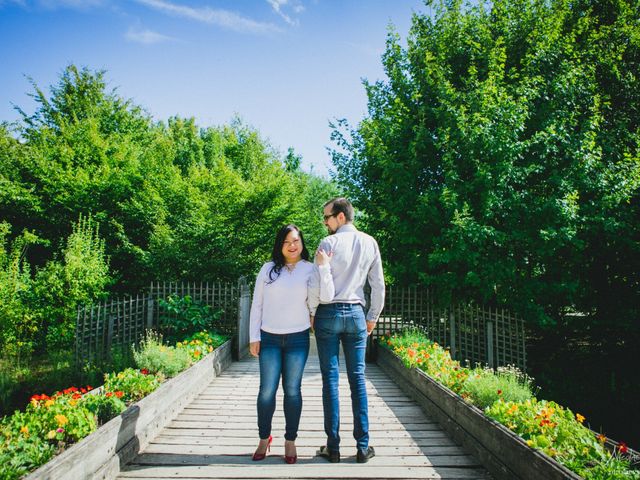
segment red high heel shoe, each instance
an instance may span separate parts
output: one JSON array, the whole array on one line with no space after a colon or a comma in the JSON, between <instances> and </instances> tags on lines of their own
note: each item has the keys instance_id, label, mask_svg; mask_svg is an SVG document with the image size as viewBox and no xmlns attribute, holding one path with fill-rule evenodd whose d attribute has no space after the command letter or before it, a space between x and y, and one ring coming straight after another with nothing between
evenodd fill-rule
<instances>
[{"instance_id":1,"label":"red high heel shoe","mask_svg":"<svg viewBox=\"0 0 640 480\"><path fill-rule=\"evenodd\" d=\"M260 461L266 458L266 453L267 452L270 452L270 446L272 442L273 438L270 434L268 439L266 452L262 453L261 454L257 453L257 452L253 454L252 459L254 461Z\"/></svg>"},{"instance_id":2,"label":"red high heel shoe","mask_svg":"<svg viewBox=\"0 0 640 480\"><path fill-rule=\"evenodd\" d=\"M286 463L289 464L295 464L297 461L297 455L291 456L289 456L285 455L284 458Z\"/></svg>"}]
</instances>

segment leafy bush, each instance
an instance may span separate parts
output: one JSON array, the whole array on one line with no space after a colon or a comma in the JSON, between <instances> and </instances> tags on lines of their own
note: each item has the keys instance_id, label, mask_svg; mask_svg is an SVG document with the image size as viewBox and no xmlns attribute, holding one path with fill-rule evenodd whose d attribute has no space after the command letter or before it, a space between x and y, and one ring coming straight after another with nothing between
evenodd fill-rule
<instances>
[{"instance_id":1,"label":"leafy bush","mask_svg":"<svg viewBox=\"0 0 640 480\"><path fill-rule=\"evenodd\" d=\"M499 368L495 373L490 368L479 368L469 371L450 358L449 351L430 341L421 331L413 330L382 336L378 343L399 356L406 366L419 368L473 404L485 409L485 414L499 422L523 438L530 447L541 450L573 471L588 479L640 479L640 472L631 469L629 459L622 457L629 449L621 441L613 455L604 448L605 435L596 435L582 424L585 418L553 402L535 399L532 390L532 379L513 367Z\"/></svg>"},{"instance_id":2,"label":"leafy bush","mask_svg":"<svg viewBox=\"0 0 640 480\"><path fill-rule=\"evenodd\" d=\"M6 240L11 231L10 225L4 221L0 225L0 345L4 354L15 359L16 365L20 366L21 360L30 356L33 349L35 336L38 330L38 325L32 308L29 304L29 294L32 287L31 270L25 258L25 254L28 246L40 240L34 235L26 230L10 243Z\"/></svg>"},{"instance_id":3,"label":"leafy bush","mask_svg":"<svg viewBox=\"0 0 640 480\"><path fill-rule=\"evenodd\" d=\"M219 308L214 309L208 305L198 302L192 300L191 296L187 295L183 297L175 295L170 295L166 300L160 299L158 303L165 310L161 314L160 321L163 329L167 331L168 336L173 339L181 338L199 331L209 331L215 329L215 324L222 316L223 310Z\"/></svg>"},{"instance_id":4,"label":"leafy bush","mask_svg":"<svg viewBox=\"0 0 640 480\"><path fill-rule=\"evenodd\" d=\"M460 393L463 398L479 408L484 409L500 399L504 401L522 402L533 397L532 387L533 387L531 378L514 366L509 366L505 367L500 367L495 371L487 367L479 367L471 371L468 377L464 383Z\"/></svg>"},{"instance_id":5,"label":"leafy bush","mask_svg":"<svg viewBox=\"0 0 640 480\"><path fill-rule=\"evenodd\" d=\"M82 405L96 416L99 426L107 422L121 413L126 409L126 405L121 399L125 394L121 391L109 392L89 395L85 395L82 400Z\"/></svg>"},{"instance_id":6,"label":"leafy bush","mask_svg":"<svg viewBox=\"0 0 640 480\"><path fill-rule=\"evenodd\" d=\"M161 373L167 377L172 377L187 368L191 363L191 358L188 352L183 349L164 345L162 342L162 336L151 331L149 331L144 339L140 344L138 348L134 348L133 354L136 365L141 369L145 369L152 373Z\"/></svg>"},{"instance_id":7,"label":"leafy bush","mask_svg":"<svg viewBox=\"0 0 640 480\"><path fill-rule=\"evenodd\" d=\"M186 350L193 361L198 361L204 356L220 346L227 341L228 337L214 333L206 332L202 331L190 336L183 341L176 344L177 348Z\"/></svg>"},{"instance_id":8,"label":"leafy bush","mask_svg":"<svg viewBox=\"0 0 640 480\"><path fill-rule=\"evenodd\" d=\"M596 436L582 424L585 418L580 415L575 415L569 410L552 401L538 400L534 398L521 402L496 402L486 410L486 415L498 421L523 438L530 447L539 449L577 473L587 479L640 478L640 472L629 471L629 462L609 453L604 446L606 438L602 435ZM616 472L621 473L618 477Z\"/></svg>"},{"instance_id":9,"label":"leafy bush","mask_svg":"<svg viewBox=\"0 0 640 480\"><path fill-rule=\"evenodd\" d=\"M47 461L58 450L85 437L97 428L96 416L81 405L79 393L74 389L65 393L58 393L51 397L44 395L34 396L24 412L17 412L0 420L0 460L3 467L0 473L0 479L16 479Z\"/></svg>"},{"instance_id":10,"label":"leafy bush","mask_svg":"<svg viewBox=\"0 0 640 480\"><path fill-rule=\"evenodd\" d=\"M460 393L463 385L469 374L469 369L461 366L459 362L452 359L449 350L442 347L436 342L430 342L420 330L408 330L401 333L382 337L380 343L390 349L400 357L408 368L417 367L436 379L456 393Z\"/></svg>"},{"instance_id":11,"label":"leafy bush","mask_svg":"<svg viewBox=\"0 0 640 480\"><path fill-rule=\"evenodd\" d=\"M105 254L104 241L100 239L98 227L91 217L80 216L77 222L73 224L71 233L62 252L62 261L52 260L37 272L33 284L31 304L36 308L41 326L40 343L49 350L68 349L73 345L75 330L76 310L78 305L91 303L103 297L110 282L108 259Z\"/></svg>"},{"instance_id":12,"label":"leafy bush","mask_svg":"<svg viewBox=\"0 0 640 480\"><path fill-rule=\"evenodd\" d=\"M148 372L131 368L127 368L123 372L106 374L104 375L105 380L104 387L107 392L115 392L120 391L124 392L123 401L136 401L144 397L158 388L164 379L164 375L160 373L154 375Z\"/></svg>"}]
</instances>

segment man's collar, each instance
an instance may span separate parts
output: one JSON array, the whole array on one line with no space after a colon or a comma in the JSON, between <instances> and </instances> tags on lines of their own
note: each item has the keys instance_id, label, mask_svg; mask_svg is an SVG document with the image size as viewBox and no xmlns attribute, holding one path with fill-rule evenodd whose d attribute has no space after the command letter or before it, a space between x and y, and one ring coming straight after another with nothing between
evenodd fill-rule
<instances>
[{"instance_id":1,"label":"man's collar","mask_svg":"<svg viewBox=\"0 0 640 480\"><path fill-rule=\"evenodd\" d=\"M354 232L358 231L356 227L351 223L346 223L337 229L336 233Z\"/></svg>"}]
</instances>

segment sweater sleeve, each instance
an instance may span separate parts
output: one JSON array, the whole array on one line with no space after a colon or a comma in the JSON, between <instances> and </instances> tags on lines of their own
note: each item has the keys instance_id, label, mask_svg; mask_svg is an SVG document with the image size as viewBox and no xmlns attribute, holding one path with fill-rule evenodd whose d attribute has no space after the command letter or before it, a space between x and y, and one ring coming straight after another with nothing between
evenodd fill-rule
<instances>
[{"instance_id":1,"label":"sweater sleeve","mask_svg":"<svg viewBox=\"0 0 640 480\"><path fill-rule=\"evenodd\" d=\"M262 323L263 304L264 294L264 287L267 276L268 264L264 264L256 278L250 314L250 342L256 342L261 340L261 336L260 331Z\"/></svg>"}]
</instances>

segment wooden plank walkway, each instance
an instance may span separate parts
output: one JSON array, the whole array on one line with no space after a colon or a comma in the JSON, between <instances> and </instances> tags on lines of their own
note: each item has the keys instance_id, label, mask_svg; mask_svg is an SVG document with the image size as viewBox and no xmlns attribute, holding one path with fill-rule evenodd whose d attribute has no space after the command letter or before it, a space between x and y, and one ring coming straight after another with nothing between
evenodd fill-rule
<instances>
[{"instance_id":1,"label":"wooden plank walkway","mask_svg":"<svg viewBox=\"0 0 640 480\"><path fill-rule=\"evenodd\" d=\"M357 464L355 460L355 441L352 435L353 424L350 395L346 374L342 370L340 383L341 419L341 463L331 464L316 455L317 448L325 443L321 391L321 378L317 356L312 350L303 377L303 411L297 444L298 462L293 465L284 464L284 418L282 410L282 393L280 387L273 424L274 440L269 457L260 462L252 462L251 457L258 440L255 403L259 384L258 363L256 359L248 359L235 363L211 383L162 432L134 461L124 467L118 479L144 478L149 479L278 479L290 478L307 479L335 478L366 479L486 479L491 478L478 462L459 447L410 399L375 365L367 364L367 383L370 419L370 444L375 447L377 455L366 464Z\"/></svg>"}]
</instances>

